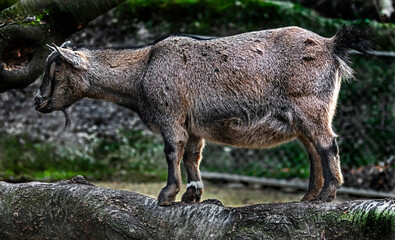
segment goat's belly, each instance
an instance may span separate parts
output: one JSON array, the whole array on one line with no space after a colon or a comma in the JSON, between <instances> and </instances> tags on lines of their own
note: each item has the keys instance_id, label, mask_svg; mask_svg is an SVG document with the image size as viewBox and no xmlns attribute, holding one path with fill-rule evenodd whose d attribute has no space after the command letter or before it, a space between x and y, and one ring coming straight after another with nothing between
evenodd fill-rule
<instances>
[{"instance_id":1,"label":"goat's belly","mask_svg":"<svg viewBox=\"0 0 395 240\"><path fill-rule=\"evenodd\" d=\"M221 144L250 148L267 148L275 146L294 139L297 135L288 123L276 121L262 121L246 124L237 118L223 120L214 122L208 126L200 127L198 135L209 141Z\"/></svg>"}]
</instances>

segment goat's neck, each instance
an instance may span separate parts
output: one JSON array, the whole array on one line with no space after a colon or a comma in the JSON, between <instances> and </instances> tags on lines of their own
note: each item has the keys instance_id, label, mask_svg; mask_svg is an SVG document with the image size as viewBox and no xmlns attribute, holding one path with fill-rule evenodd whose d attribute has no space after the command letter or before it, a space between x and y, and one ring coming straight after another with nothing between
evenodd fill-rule
<instances>
[{"instance_id":1,"label":"goat's neck","mask_svg":"<svg viewBox=\"0 0 395 240\"><path fill-rule=\"evenodd\" d=\"M96 99L102 99L110 101L132 109L136 109L138 100L138 83L141 78L148 59L150 50L149 47L138 49L132 49L116 51L110 50L101 50L92 52L91 61L91 67L89 71L89 79L90 85L88 93L88 97Z\"/></svg>"}]
</instances>

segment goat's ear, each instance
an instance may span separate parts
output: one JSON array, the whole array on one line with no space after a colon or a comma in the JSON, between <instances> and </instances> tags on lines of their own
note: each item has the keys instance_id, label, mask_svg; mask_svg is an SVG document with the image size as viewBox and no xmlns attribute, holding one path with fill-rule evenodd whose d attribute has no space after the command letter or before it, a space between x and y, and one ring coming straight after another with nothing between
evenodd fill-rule
<instances>
[{"instance_id":1,"label":"goat's ear","mask_svg":"<svg viewBox=\"0 0 395 240\"><path fill-rule=\"evenodd\" d=\"M55 45L53 45L53 46L58 53L59 53L63 60L69 63L74 67L81 70L87 70L89 64L88 61L87 57L81 52L75 51L68 49L60 47L60 48Z\"/></svg>"}]
</instances>

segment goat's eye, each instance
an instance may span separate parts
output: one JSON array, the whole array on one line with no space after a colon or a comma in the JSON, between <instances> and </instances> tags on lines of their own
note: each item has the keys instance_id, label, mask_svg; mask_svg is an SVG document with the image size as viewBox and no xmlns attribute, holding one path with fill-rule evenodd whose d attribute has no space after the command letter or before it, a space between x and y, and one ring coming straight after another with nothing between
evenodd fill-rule
<instances>
[{"instance_id":1,"label":"goat's eye","mask_svg":"<svg viewBox=\"0 0 395 240\"><path fill-rule=\"evenodd\" d=\"M57 75L59 75L63 72L60 70L56 70L55 73Z\"/></svg>"}]
</instances>

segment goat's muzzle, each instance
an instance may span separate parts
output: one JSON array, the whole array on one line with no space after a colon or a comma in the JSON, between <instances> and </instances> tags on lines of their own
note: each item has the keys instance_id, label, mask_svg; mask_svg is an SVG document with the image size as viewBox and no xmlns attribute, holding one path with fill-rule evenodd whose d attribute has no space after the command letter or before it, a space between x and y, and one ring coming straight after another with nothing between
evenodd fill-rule
<instances>
[{"instance_id":1,"label":"goat's muzzle","mask_svg":"<svg viewBox=\"0 0 395 240\"><path fill-rule=\"evenodd\" d=\"M40 90L39 89L34 99L35 110L40 112L43 113L49 113L53 111L55 110L48 109L48 104L50 100L49 98L41 96ZM59 110L63 112L65 119L65 123L64 130L65 130L69 129L71 121L70 120L70 116L66 110L66 108L64 108Z\"/></svg>"},{"instance_id":2,"label":"goat's muzzle","mask_svg":"<svg viewBox=\"0 0 395 240\"><path fill-rule=\"evenodd\" d=\"M34 99L35 110L40 112L45 113L49 112L49 111L45 109L49 101L50 100L45 97L41 96L40 91L38 91Z\"/></svg>"}]
</instances>

